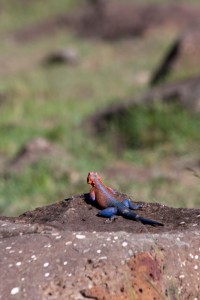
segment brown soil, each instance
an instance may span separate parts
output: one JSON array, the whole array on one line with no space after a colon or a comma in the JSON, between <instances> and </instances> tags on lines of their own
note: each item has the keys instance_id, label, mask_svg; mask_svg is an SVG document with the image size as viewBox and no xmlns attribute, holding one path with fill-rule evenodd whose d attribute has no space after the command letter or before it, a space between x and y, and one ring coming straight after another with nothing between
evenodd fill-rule
<instances>
[{"instance_id":1,"label":"brown soil","mask_svg":"<svg viewBox=\"0 0 200 300\"><path fill-rule=\"evenodd\" d=\"M16 218L9 218L3 217L14 222L23 222L48 226L52 226L61 230L66 230L77 231L81 230L92 231L125 231L134 233L144 233L148 231L149 233L162 232L168 232L178 230L179 232L184 231L189 228L200 227L200 214L199 209L171 208L157 203L146 203L136 202L143 205L142 209L137 211L139 215L164 223L164 227L159 226L155 227L148 225L142 225L141 223L125 219L119 216L117 220L110 224L106 224L105 219L96 216L99 208L94 206L89 203L88 198L89 194L82 194L62 201L59 203L53 204L42 208L38 208L33 211L23 213L23 214ZM122 198L127 197L125 194L120 194Z\"/></svg>"}]
</instances>

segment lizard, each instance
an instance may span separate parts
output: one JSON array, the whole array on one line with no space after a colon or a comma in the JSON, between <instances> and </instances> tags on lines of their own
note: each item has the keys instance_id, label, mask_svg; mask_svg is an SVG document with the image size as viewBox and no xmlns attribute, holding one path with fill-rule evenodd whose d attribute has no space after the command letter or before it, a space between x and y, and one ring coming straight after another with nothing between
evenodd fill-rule
<instances>
[{"instance_id":1,"label":"lizard","mask_svg":"<svg viewBox=\"0 0 200 300\"><path fill-rule=\"evenodd\" d=\"M149 219L144 218L132 211L143 207L140 205L133 204L133 202L126 198L120 202L119 196L116 191L111 188L106 186L102 181L100 177L97 172L89 172L87 178L87 183L91 185L89 196L91 201L95 201L103 209L98 212L97 216L108 218L112 221L116 218L116 215L120 215L125 218L133 220L138 221L144 224L163 226L165 224Z\"/></svg>"}]
</instances>

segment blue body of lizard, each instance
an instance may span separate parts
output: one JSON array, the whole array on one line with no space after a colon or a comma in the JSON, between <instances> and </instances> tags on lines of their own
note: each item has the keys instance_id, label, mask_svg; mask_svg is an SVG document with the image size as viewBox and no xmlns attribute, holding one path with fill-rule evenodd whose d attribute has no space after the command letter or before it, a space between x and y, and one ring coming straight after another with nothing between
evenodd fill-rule
<instances>
[{"instance_id":1,"label":"blue body of lizard","mask_svg":"<svg viewBox=\"0 0 200 300\"><path fill-rule=\"evenodd\" d=\"M144 224L155 225L163 226L163 224L159 222L152 220L144 218L132 211L138 209L142 206L138 205L134 205L129 199L125 199L121 202L119 202L117 193L109 187L105 186L96 172L90 172L88 175L87 179L87 183L92 185L92 187L90 191L90 198L92 201L96 201L103 209L104 210L99 211L98 216L109 218L112 220L117 216L115 215L120 215L124 217L125 218L137 221L139 221Z\"/></svg>"}]
</instances>

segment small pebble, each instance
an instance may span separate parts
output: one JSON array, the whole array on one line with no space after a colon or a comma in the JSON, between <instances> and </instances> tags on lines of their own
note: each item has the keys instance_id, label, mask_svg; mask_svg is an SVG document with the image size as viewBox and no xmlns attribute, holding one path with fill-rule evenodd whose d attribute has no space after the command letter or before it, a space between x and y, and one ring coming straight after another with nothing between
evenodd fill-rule
<instances>
[{"instance_id":1,"label":"small pebble","mask_svg":"<svg viewBox=\"0 0 200 300\"><path fill-rule=\"evenodd\" d=\"M14 287L11 291L11 295L14 295L18 293L20 289L19 287Z\"/></svg>"},{"instance_id":2,"label":"small pebble","mask_svg":"<svg viewBox=\"0 0 200 300\"><path fill-rule=\"evenodd\" d=\"M186 223L185 222L183 221L178 224L182 225Z\"/></svg>"},{"instance_id":3,"label":"small pebble","mask_svg":"<svg viewBox=\"0 0 200 300\"><path fill-rule=\"evenodd\" d=\"M85 235L77 234L76 237L78 239L84 239L86 236Z\"/></svg>"},{"instance_id":4,"label":"small pebble","mask_svg":"<svg viewBox=\"0 0 200 300\"><path fill-rule=\"evenodd\" d=\"M127 242L123 242L122 245L124 247L125 247L129 244Z\"/></svg>"},{"instance_id":5,"label":"small pebble","mask_svg":"<svg viewBox=\"0 0 200 300\"><path fill-rule=\"evenodd\" d=\"M103 256L98 258L100 259L98 260L106 260L107 258L107 256Z\"/></svg>"},{"instance_id":6,"label":"small pebble","mask_svg":"<svg viewBox=\"0 0 200 300\"><path fill-rule=\"evenodd\" d=\"M45 268L49 266L49 263L47 262L42 265L45 267Z\"/></svg>"},{"instance_id":7,"label":"small pebble","mask_svg":"<svg viewBox=\"0 0 200 300\"><path fill-rule=\"evenodd\" d=\"M65 243L65 245L69 245L72 244L72 241L69 241Z\"/></svg>"}]
</instances>

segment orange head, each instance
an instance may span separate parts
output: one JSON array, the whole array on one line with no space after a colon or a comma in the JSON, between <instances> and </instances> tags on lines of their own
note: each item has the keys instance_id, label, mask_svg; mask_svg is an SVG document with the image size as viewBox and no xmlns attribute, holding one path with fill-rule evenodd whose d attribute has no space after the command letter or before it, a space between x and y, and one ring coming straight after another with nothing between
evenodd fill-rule
<instances>
[{"instance_id":1,"label":"orange head","mask_svg":"<svg viewBox=\"0 0 200 300\"><path fill-rule=\"evenodd\" d=\"M95 183L95 180L101 181L101 180L97 172L89 172L87 178L87 183L93 185L94 187Z\"/></svg>"}]
</instances>

